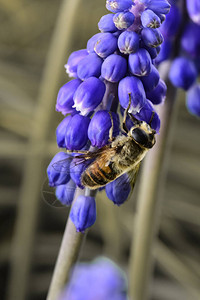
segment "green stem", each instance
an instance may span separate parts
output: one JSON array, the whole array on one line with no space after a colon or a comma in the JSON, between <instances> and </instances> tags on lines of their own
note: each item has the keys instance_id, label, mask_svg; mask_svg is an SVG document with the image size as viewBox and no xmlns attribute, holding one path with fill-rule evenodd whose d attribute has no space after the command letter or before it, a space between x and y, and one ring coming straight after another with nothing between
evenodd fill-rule
<instances>
[{"instance_id":1,"label":"green stem","mask_svg":"<svg viewBox=\"0 0 200 300\"><path fill-rule=\"evenodd\" d=\"M157 137L157 142L153 149L149 151L144 163L142 170L141 178L137 202L138 204L135 225L132 242L130 261L130 299L143 300L147 299L148 289L152 266L152 247L156 233L160 213L161 195L160 195L162 184L165 178L165 169L164 167L166 163L167 153L169 149L169 134L173 125L173 121L176 116L175 102L176 90L169 82L168 85L168 90L165 105L161 106L159 114L161 119L161 128L160 133Z\"/></svg>"}]
</instances>

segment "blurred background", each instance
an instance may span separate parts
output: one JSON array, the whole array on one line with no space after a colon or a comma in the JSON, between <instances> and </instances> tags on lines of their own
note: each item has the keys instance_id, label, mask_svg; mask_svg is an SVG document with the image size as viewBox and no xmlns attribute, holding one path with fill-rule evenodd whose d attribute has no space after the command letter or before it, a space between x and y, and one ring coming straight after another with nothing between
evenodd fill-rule
<instances>
[{"instance_id":1,"label":"blurred background","mask_svg":"<svg viewBox=\"0 0 200 300\"><path fill-rule=\"evenodd\" d=\"M64 65L70 52L86 47L87 40L98 31L97 23L102 15L106 13L105 0L80 0L73 17L73 21L70 21L70 13L61 0L0 0L0 17L1 21L0 32L0 130L0 237L0 299L4 300L45 299L68 215L69 209L53 208L46 204L42 196L42 192L46 178L46 168L50 160L58 150L56 145L55 130L62 116L54 111L57 92L60 86L69 80L65 72ZM189 114L185 108L184 95L180 93L177 102L178 112L172 136L172 143L168 163L167 178L163 192L161 221L158 239L154 247L156 265L150 292L150 300L200 300L200 159L199 120ZM81 261L90 261L95 257L103 254L114 260L127 272L132 233L134 226L134 215L136 203L132 200L117 208L103 194L99 194L97 199L98 207L97 221L89 232L80 257ZM136 199L138 182L134 194ZM66 12L66 18L61 15Z\"/></svg>"}]
</instances>

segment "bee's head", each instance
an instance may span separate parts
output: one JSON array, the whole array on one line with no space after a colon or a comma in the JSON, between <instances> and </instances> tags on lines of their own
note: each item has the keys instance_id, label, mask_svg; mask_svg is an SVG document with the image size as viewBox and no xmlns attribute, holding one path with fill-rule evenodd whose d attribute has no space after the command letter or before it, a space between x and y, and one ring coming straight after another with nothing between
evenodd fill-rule
<instances>
[{"instance_id":1,"label":"bee's head","mask_svg":"<svg viewBox=\"0 0 200 300\"><path fill-rule=\"evenodd\" d=\"M149 126L146 122L142 121L140 122L139 122L137 126L133 126L130 130L130 135L134 140L136 143L145 148L152 148L155 143L155 135L156 131Z\"/></svg>"}]
</instances>

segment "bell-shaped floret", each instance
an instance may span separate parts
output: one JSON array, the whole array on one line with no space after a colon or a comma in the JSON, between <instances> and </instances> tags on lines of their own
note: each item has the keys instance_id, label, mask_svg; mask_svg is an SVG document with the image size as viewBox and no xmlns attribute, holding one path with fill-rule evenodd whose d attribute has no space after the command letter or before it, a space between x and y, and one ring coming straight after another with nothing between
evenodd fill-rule
<instances>
[{"instance_id":1,"label":"bell-shaped floret","mask_svg":"<svg viewBox=\"0 0 200 300\"><path fill-rule=\"evenodd\" d=\"M56 110L60 112L64 115L68 114L66 113L71 113L77 111L72 107L74 104L73 97L77 89L81 83L82 81L79 79L75 79L70 81L61 87L60 89L57 97Z\"/></svg>"},{"instance_id":2,"label":"bell-shaped floret","mask_svg":"<svg viewBox=\"0 0 200 300\"><path fill-rule=\"evenodd\" d=\"M84 147L87 143L88 139L87 132L90 121L90 118L77 114L73 116L69 121L66 128L65 139L65 144L67 149L74 150L79 150Z\"/></svg>"},{"instance_id":3,"label":"bell-shaped floret","mask_svg":"<svg viewBox=\"0 0 200 300\"><path fill-rule=\"evenodd\" d=\"M151 10L148 9L144 11L141 15L141 20L142 24L144 27L155 28L159 28L161 24L160 18Z\"/></svg>"},{"instance_id":4,"label":"bell-shaped floret","mask_svg":"<svg viewBox=\"0 0 200 300\"><path fill-rule=\"evenodd\" d=\"M69 206L71 205L73 200L76 188L76 184L71 180L69 182L63 185L59 185L56 189L56 190L55 194L57 199L64 205Z\"/></svg>"},{"instance_id":5,"label":"bell-shaped floret","mask_svg":"<svg viewBox=\"0 0 200 300\"><path fill-rule=\"evenodd\" d=\"M161 46L159 46L155 48L150 47L146 46L142 41L141 43L141 48L142 48L146 49L149 53L152 59L154 59L158 56L159 52L160 54Z\"/></svg>"},{"instance_id":6,"label":"bell-shaped floret","mask_svg":"<svg viewBox=\"0 0 200 300\"><path fill-rule=\"evenodd\" d=\"M143 41L146 46L155 48L162 44L163 40L163 37L161 33L158 29L147 28L143 28L143 30L141 32L141 36Z\"/></svg>"},{"instance_id":7,"label":"bell-shaped floret","mask_svg":"<svg viewBox=\"0 0 200 300\"><path fill-rule=\"evenodd\" d=\"M79 63L82 59L88 55L88 53L86 49L80 49L82 50L75 51L71 53L68 59L67 64L65 64L66 72L69 76L70 77L77 77L77 67Z\"/></svg>"},{"instance_id":8,"label":"bell-shaped floret","mask_svg":"<svg viewBox=\"0 0 200 300\"><path fill-rule=\"evenodd\" d=\"M121 80L125 75L127 71L127 60L123 57L119 55L115 54L111 54L105 59L102 65L101 74L102 77L111 82L117 82Z\"/></svg>"},{"instance_id":9,"label":"bell-shaped floret","mask_svg":"<svg viewBox=\"0 0 200 300\"><path fill-rule=\"evenodd\" d=\"M95 53L91 53L82 59L77 68L77 75L81 80L85 80L90 77L94 76L95 77L99 77L101 73L101 66L103 62L103 60Z\"/></svg>"},{"instance_id":10,"label":"bell-shaped floret","mask_svg":"<svg viewBox=\"0 0 200 300\"><path fill-rule=\"evenodd\" d=\"M139 48L139 38L138 34L133 31L123 31L125 32L121 33L118 39L118 45L120 52L124 54L128 54L136 52Z\"/></svg>"},{"instance_id":11,"label":"bell-shaped floret","mask_svg":"<svg viewBox=\"0 0 200 300\"><path fill-rule=\"evenodd\" d=\"M92 119L88 128L88 138L90 139L92 146L101 148L102 147L108 143L109 137L109 133L112 126L110 115L108 111L104 110L101 110L96 112ZM116 137L119 133L119 119L118 115L113 112L110 112L112 114L113 124L113 137Z\"/></svg>"},{"instance_id":12,"label":"bell-shaped floret","mask_svg":"<svg viewBox=\"0 0 200 300\"><path fill-rule=\"evenodd\" d=\"M200 33L200 26L194 23L188 23L185 28L181 38L181 45L184 51L188 54L194 58L199 57L200 55L200 37L199 39Z\"/></svg>"},{"instance_id":13,"label":"bell-shaped floret","mask_svg":"<svg viewBox=\"0 0 200 300\"><path fill-rule=\"evenodd\" d=\"M107 0L106 3L106 8L110 11L114 13L120 12L126 10L130 9L133 4L133 1L131 0Z\"/></svg>"},{"instance_id":14,"label":"bell-shaped floret","mask_svg":"<svg viewBox=\"0 0 200 300\"><path fill-rule=\"evenodd\" d=\"M193 62L187 58L183 57L177 57L173 62L170 69L169 76L170 79L173 85L179 88L181 88L185 90L187 90L192 86L195 81L197 77L197 72L195 66Z\"/></svg>"},{"instance_id":15,"label":"bell-shaped floret","mask_svg":"<svg viewBox=\"0 0 200 300\"><path fill-rule=\"evenodd\" d=\"M94 47L94 50L98 56L99 55L101 58L105 58L116 51L117 49L117 38L111 33L107 32L105 33L100 33L97 40L96 39L96 43Z\"/></svg>"},{"instance_id":16,"label":"bell-shaped floret","mask_svg":"<svg viewBox=\"0 0 200 300\"><path fill-rule=\"evenodd\" d=\"M167 14L170 10L171 5L169 3L167 0L140 0L140 2L144 4L147 8L153 10L157 15L157 13L160 14Z\"/></svg>"},{"instance_id":17,"label":"bell-shaped floret","mask_svg":"<svg viewBox=\"0 0 200 300\"><path fill-rule=\"evenodd\" d=\"M105 189L107 197L115 204L119 206L124 203L127 199L131 190L131 187L129 182L129 178L127 174L123 174L123 175L119 177L115 180L107 184Z\"/></svg>"},{"instance_id":18,"label":"bell-shaped floret","mask_svg":"<svg viewBox=\"0 0 200 300\"><path fill-rule=\"evenodd\" d=\"M58 152L51 161L47 169L47 173L49 181L49 185L52 187L58 186L64 184L66 184L70 179L70 174L69 169L71 160L69 159L70 157L67 153L63 152Z\"/></svg>"},{"instance_id":19,"label":"bell-shaped floret","mask_svg":"<svg viewBox=\"0 0 200 300\"><path fill-rule=\"evenodd\" d=\"M87 49L88 53L93 53L95 52L94 49L96 43L98 39L101 35L101 33L98 33L96 34L89 39L87 43Z\"/></svg>"},{"instance_id":20,"label":"bell-shaped floret","mask_svg":"<svg viewBox=\"0 0 200 300\"><path fill-rule=\"evenodd\" d=\"M186 105L190 113L198 117L200 117L200 84L195 84L187 93L186 101Z\"/></svg>"},{"instance_id":21,"label":"bell-shaped floret","mask_svg":"<svg viewBox=\"0 0 200 300\"><path fill-rule=\"evenodd\" d=\"M133 76L128 76L124 78L119 82L118 93L120 103L123 108L127 108L129 104L129 100L131 97L131 102L129 110L129 112L134 114L135 113L139 112L144 105L145 101L146 101L146 97L143 85L141 81L137 77Z\"/></svg>"},{"instance_id":22,"label":"bell-shaped floret","mask_svg":"<svg viewBox=\"0 0 200 300\"><path fill-rule=\"evenodd\" d=\"M115 14L113 18L114 23L116 27L120 30L126 29L132 25L134 23L135 17L132 13L128 11L123 11L125 12L120 12Z\"/></svg>"},{"instance_id":23,"label":"bell-shaped floret","mask_svg":"<svg viewBox=\"0 0 200 300\"><path fill-rule=\"evenodd\" d=\"M113 18L113 14L109 14L102 16L98 24L98 27L101 32L112 32L110 33L117 31L117 29L114 23Z\"/></svg>"},{"instance_id":24,"label":"bell-shaped floret","mask_svg":"<svg viewBox=\"0 0 200 300\"><path fill-rule=\"evenodd\" d=\"M64 118L58 126L56 130L56 134L57 142L58 146L62 148L66 148L65 142L65 138L66 130L68 124L72 117L72 116L69 115L65 118Z\"/></svg>"},{"instance_id":25,"label":"bell-shaped floret","mask_svg":"<svg viewBox=\"0 0 200 300\"><path fill-rule=\"evenodd\" d=\"M165 22L161 25L160 30L166 40L166 38L171 38L175 37L178 32L179 28L181 24L181 15L180 10L177 5L173 4L171 7L170 12L167 14Z\"/></svg>"},{"instance_id":26,"label":"bell-shaped floret","mask_svg":"<svg viewBox=\"0 0 200 300\"><path fill-rule=\"evenodd\" d=\"M70 213L70 217L76 228L77 232L84 232L87 228L92 226L95 223L96 219L96 203L94 198L92 197L80 195L75 201L75 202L72 207Z\"/></svg>"},{"instance_id":27,"label":"bell-shaped floret","mask_svg":"<svg viewBox=\"0 0 200 300\"><path fill-rule=\"evenodd\" d=\"M95 77L91 77L87 79L82 83L80 85L76 91L73 98L74 102L74 106L72 107L75 107L77 111L80 111L82 115L85 115L92 111L99 105L103 98L105 91L105 84L99 79Z\"/></svg>"},{"instance_id":28,"label":"bell-shaped floret","mask_svg":"<svg viewBox=\"0 0 200 300\"><path fill-rule=\"evenodd\" d=\"M143 84L145 91L148 92L152 91L157 85L160 79L159 73L155 66L153 65L152 64L152 68L150 73L146 76L141 77L141 80Z\"/></svg>"},{"instance_id":29,"label":"bell-shaped floret","mask_svg":"<svg viewBox=\"0 0 200 300\"><path fill-rule=\"evenodd\" d=\"M140 76L145 76L149 74L151 70L152 66L151 58L149 52L146 50L142 48L141 48L135 53L133 53L129 55L128 61L129 69L133 75Z\"/></svg>"},{"instance_id":30,"label":"bell-shaped floret","mask_svg":"<svg viewBox=\"0 0 200 300\"><path fill-rule=\"evenodd\" d=\"M147 99L148 99L155 105L163 103L166 97L167 87L165 83L162 79L160 79L158 85L150 92L146 92L146 95Z\"/></svg>"},{"instance_id":31,"label":"bell-shaped floret","mask_svg":"<svg viewBox=\"0 0 200 300\"><path fill-rule=\"evenodd\" d=\"M186 0L187 10L190 17L193 22L199 25L200 25L200 1L198 0Z\"/></svg>"}]
</instances>

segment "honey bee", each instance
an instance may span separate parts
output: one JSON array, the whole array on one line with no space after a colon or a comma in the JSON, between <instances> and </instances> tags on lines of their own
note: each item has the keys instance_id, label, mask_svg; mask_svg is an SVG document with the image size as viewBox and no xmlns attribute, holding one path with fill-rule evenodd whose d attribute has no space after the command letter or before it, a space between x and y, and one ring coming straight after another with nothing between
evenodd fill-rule
<instances>
[{"instance_id":1,"label":"honey bee","mask_svg":"<svg viewBox=\"0 0 200 300\"><path fill-rule=\"evenodd\" d=\"M129 105L124 113L123 128L125 135L119 135L115 138L112 137L113 125L112 115L110 114L112 126L109 133L109 143L103 147L93 152L89 151L67 151L74 153L76 152L82 154L75 157L85 161L93 160L86 168L81 175L81 183L83 186L93 190L102 187L118 178L125 173L130 173L132 180L132 185L134 185L141 162L147 153L155 144L155 135L156 131L150 127L154 114L153 112L149 124L144 121L139 121L130 114L128 112L130 105L131 98L129 101ZM127 114L132 120L134 125L128 131L126 124Z\"/></svg>"}]
</instances>

